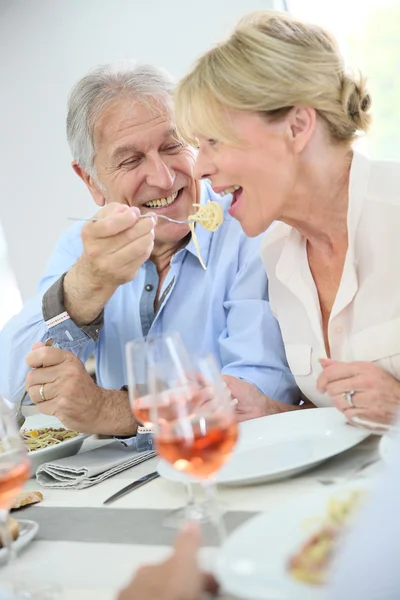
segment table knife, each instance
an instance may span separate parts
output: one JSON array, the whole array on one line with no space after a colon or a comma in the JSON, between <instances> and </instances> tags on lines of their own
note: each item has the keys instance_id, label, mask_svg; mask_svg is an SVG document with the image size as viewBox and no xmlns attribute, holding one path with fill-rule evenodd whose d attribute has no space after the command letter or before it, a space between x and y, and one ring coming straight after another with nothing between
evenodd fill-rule
<instances>
[{"instance_id":1,"label":"table knife","mask_svg":"<svg viewBox=\"0 0 400 600\"><path fill-rule=\"evenodd\" d=\"M104 505L108 505L112 503L118 499L134 490L155 479L159 477L159 473L156 471L143 476L120 490L113 495L106 499L103 503Z\"/></svg>"}]
</instances>

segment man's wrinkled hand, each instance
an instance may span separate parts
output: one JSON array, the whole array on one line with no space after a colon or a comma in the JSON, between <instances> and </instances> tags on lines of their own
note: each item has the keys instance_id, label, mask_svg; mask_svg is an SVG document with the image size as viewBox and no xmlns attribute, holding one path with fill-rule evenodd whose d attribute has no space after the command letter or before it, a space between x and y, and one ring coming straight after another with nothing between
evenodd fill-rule
<instances>
[{"instance_id":1,"label":"man's wrinkled hand","mask_svg":"<svg viewBox=\"0 0 400 600\"><path fill-rule=\"evenodd\" d=\"M41 413L57 417L66 428L83 433L97 433L104 405L104 395L108 392L96 385L86 370L82 362L72 353L58 348L46 347L41 343L36 343L27 357L26 362L31 369L26 378L26 388L32 401L36 404ZM40 395L41 385L45 401Z\"/></svg>"},{"instance_id":2,"label":"man's wrinkled hand","mask_svg":"<svg viewBox=\"0 0 400 600\"><path fill-rule=\"evenodd\" d=\"M81 233L84 250L79 262L92 283L96 283L100 286L106 284L116 287L133 280L139 269L150 256L154 245L156 217L139 219L140 212L138 208L116 203L110 203L99 211L96 216L102 218L97 221L88 221L83 227Z\"/></svg>"},{"instance_id":3,"label":"man's wrinkled hand","mask_svg":"<svg viewBox=\"0 0 400 600\"><path fill-rule=\"evenodd\" d=\"M235 413L238 422L243 421L264 416L269 414L269 403L270 399L264 394L253 384L233 376L227 375L222 375L227 387L227 388L235 404Z\"/></svg>"}]
</instances>

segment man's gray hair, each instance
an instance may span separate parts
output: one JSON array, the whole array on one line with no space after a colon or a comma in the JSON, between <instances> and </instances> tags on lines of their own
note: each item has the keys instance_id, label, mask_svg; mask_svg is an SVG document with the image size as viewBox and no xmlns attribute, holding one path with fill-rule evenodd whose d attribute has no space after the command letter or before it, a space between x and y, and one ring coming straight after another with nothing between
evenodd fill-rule
<instances>
[{"instance_id":1,"label":"man's gray hair","mask_svg":"<svg viewBox=\"0 0 400 600\"><path fill-rule=\"evenodd\" d=\"M74 160L86 171L95 177L94 162L95 150L94 131L97 118L106 105L120 96L127 97L141 101L150 97L167 103L173 92L174 84L172 77L164 70L151 64L139 64L131 60L126 60L98 66L81 79L73 88L68 103L67 128L67 137Z\"/></svg>"}]
</instances>

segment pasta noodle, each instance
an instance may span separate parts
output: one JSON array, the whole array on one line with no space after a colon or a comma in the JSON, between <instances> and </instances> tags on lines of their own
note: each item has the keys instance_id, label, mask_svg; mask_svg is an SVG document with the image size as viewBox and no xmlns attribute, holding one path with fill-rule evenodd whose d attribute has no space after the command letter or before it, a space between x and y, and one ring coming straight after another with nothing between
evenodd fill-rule
<instances>
[{"instance_id":1,"label":"pasta noodle","mask_svg":"<svg viewBox=\"0 0 400 600\"><path fill-rule=\"evenodd\" d=\"M195 214L189 217L189 221L198 222L202 225L202 227L212 232L216 231L222 223L224 219L224 214L221 205L216 202L211 201L203 205L197 204L193 204L194 207L198 207L199 209Z\"/></svg>"},{"instance_id":2,"label":"pasta noodle","mask_svg":"<svg viewBox=\"0 0 400 600\"><path fill-rule=\"evenodd\" d=\"M192 222L190 222L189 225L192 236L193 241L199 261L203 269L206 270L206 267L202 259L200 250L197 237L195 230L195 224Z\"/></svg>"},{"instance_id":3,"label":"pasta noodle","mask_svg":"<svg viewBox=\"0 0 400 600\"><path fill-rule=\"evenodd\" d=\"M61 443L69 439L76 437L79 433L63 428L45 428L37 430L25 430L21 432L22 438L28 450L29 451L33 451L47 447L52 445Z\"/></svg>"},{"instance_id":4,"label":"pasta noodle","mask_svg":"<svg viewBox=\"0 0 400 600\"><path fill-rule=\"evenodd\" d=\"M349 494L347 498L343 500L333 497L329 501L327 513L319 529L311 535L296 554L290 558L289 567L289 571L294 578L300 581L312 584L321 584L325 582L333 554L337 546L338 542L344 531L349 524L365 493L364 491L356 490Z\"/></svg>"},{"instance_id":5,"label":"pasta noodle","mask_svg":"<svg viewBox=\"0 0 400 600\"><path fill-rule=\"evenodd\" d=\"M204 205L196 204L192 205L195 207L199 207L199 210L193 215L189 217L189 225L193 241L199 261L205 271L206 267L202 259L195 229L195 223L198 222L201 226L209 231L215 232L222 223L224 219L224 215L222 207L216 202L211 201Z\"/></svg>"}]
</instances>

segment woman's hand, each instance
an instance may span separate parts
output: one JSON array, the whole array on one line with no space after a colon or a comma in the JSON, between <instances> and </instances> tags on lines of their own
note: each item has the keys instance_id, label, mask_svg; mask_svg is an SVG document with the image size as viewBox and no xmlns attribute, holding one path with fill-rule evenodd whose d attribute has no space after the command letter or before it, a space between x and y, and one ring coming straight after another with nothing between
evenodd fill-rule
<instances>
[{"instance_id":1,"label":"woman's hand","mask_svg":"<svg viewBox=\"0 0 400 600\"><path fill-rule=\"evenodd\" d=\"M118 600L200 600L205 591L211 594L217 593L218 587L212 576L201 572L198 565L197 556L201 541L200 531L197 525L193 523L187 523L175 542L173 554L163 562L157 565L150 565L139 568L133 580L118 596Z\"/></svg>"},{"instance_id":2,"label":"woman's hand","mask_svg":"<svg viewBox=\"0 0 400 600\"><path fill-rule=\"evenodd\" d=\"M346 417L350 421L356 416L369 421L386 424L391 424L395 420L400 408L400 382L388 373L370 362L340 362L329 359L320 359L323 370L317 381L317 389L322 393L327 393L333 400L334 404ZM343 395L353 390L355 392L351 397L353 407Z\"/></svg>"}]
</instances>

